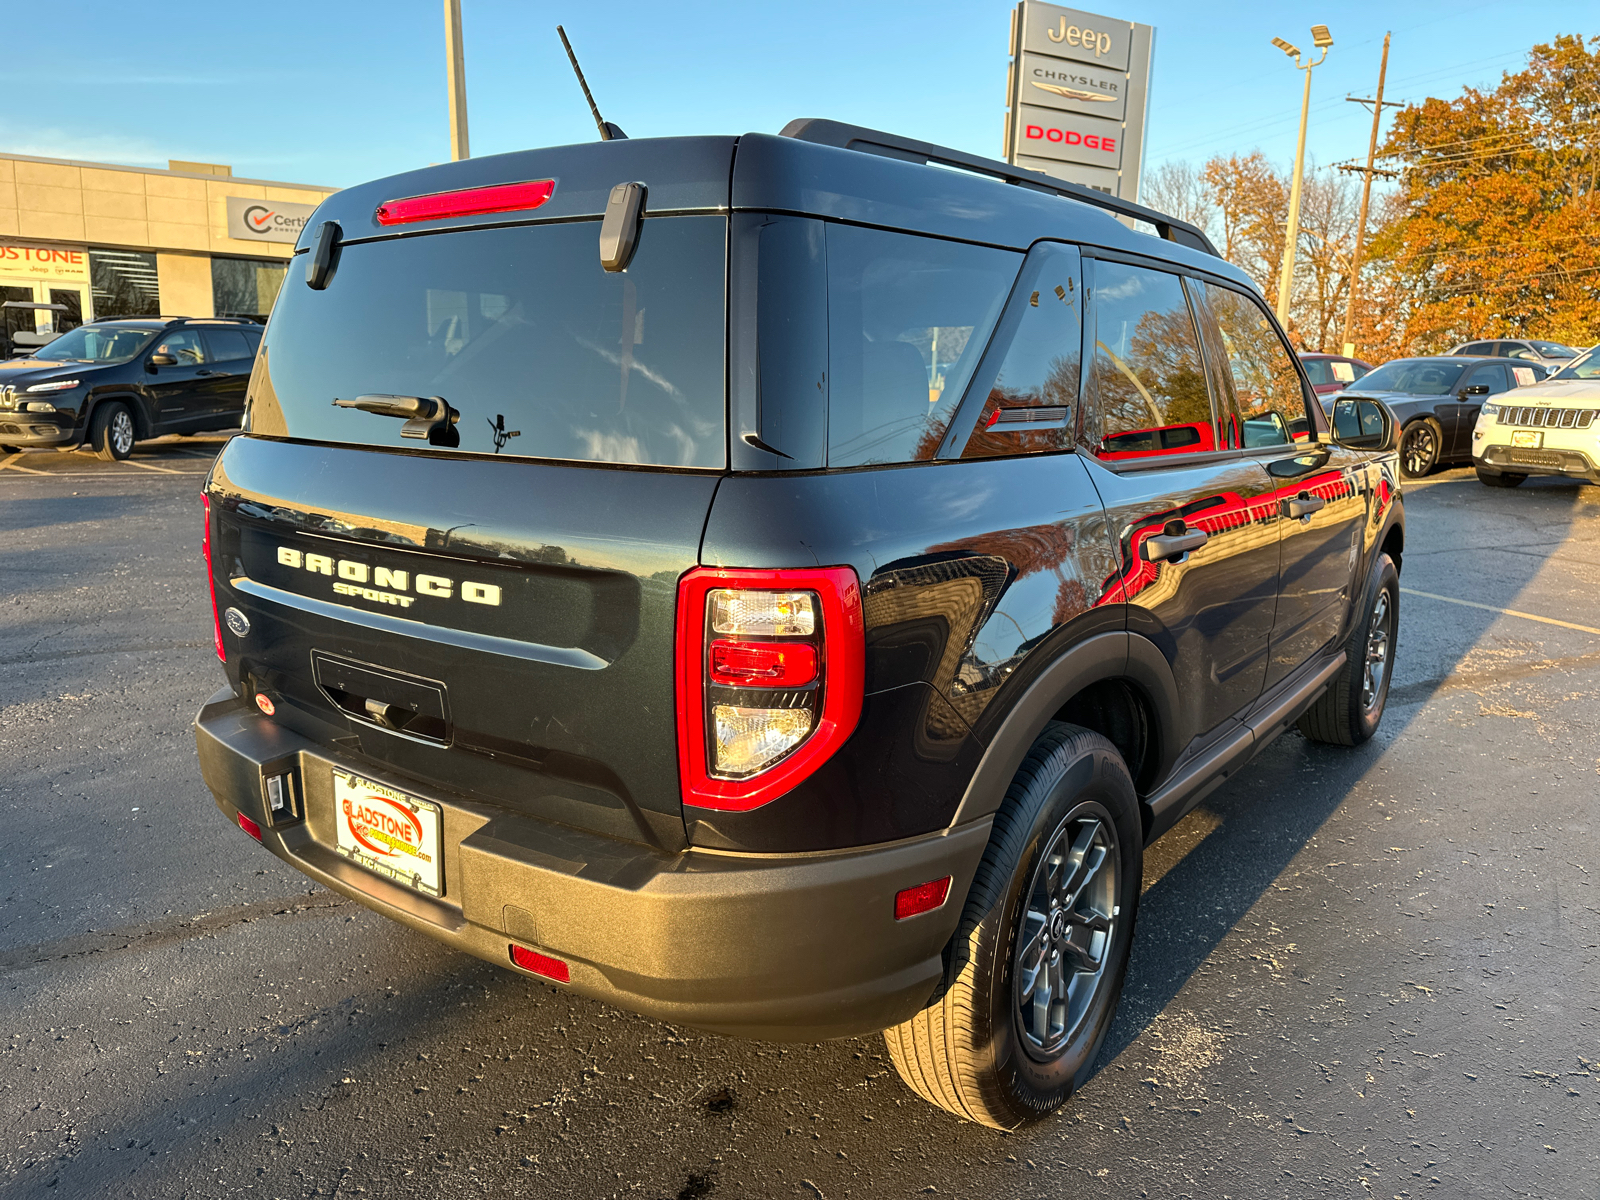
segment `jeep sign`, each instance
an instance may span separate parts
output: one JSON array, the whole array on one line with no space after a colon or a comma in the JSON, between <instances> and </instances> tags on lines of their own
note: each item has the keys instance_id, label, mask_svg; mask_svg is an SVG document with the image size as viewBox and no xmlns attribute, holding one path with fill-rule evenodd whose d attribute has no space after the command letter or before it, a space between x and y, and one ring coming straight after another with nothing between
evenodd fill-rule
<instances>
[{"instance_id":1,"label":"jeep sign","mask_svg":"<svg viewBox=\"0 0 1600 1200\"><path fill-rule=\"evenodd\" d=\"M1137 201L1154 28L1032 0L1022 0L1013 13L1004 158L1009 162L1128 199Z\"/></svg>"},{"instance_id":2,"label":"jeep sign","mask_svg":"<svg viewBox=\"0 0 1600 1200\"><path fill-rule=\"evenodd\" d=\"M302 229L315 210L314 205L228 196L227 201L227 235L231 238L247 241L294 243L298 238Z\"/></svg>"}]
</instances>

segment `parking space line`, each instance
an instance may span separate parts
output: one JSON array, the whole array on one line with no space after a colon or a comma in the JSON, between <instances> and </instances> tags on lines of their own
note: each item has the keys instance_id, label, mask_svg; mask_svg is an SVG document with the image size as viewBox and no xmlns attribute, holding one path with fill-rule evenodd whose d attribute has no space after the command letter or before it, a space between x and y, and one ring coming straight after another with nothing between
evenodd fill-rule
<instances>
[{"instance_id":1,"label":"parking space line","mask_svg":"<svg viewBox=\"0 0 1600 1200\"><path fill-rule=\"evenodd\" d=\"M0 463L0 470L13 469L29 474L42 474L46 473L30 468L22 467L20 463L22 455L18 454L9 457Z\"/></svg>"},{"instance_id":2,"label":"parking space line","mask_svg":"<svg viewBox=\"0 0 1600 1200\"><path fill-rule=\"evenodd\" d=\"M135 461L128 459L123 461L123 465L128 466L139 467L143 469L170 474L181 474L181 472L168 468L154 466L150 464Z\"/></svg>"},{"instance_id":3,"label":"parking space line","mask_svg":"<svg viewBox=\"0 0 1600 1200\"><path fill-rule=\"evenodd\" d=\"M102 472L83 472L43 471L26 468L17 468L32 477L56 479L108 479L125 480L132 477L123 472L108 471ZM194 471L167 471L166 474L175 477L204 478L210 472ZM0 477L0 479L13 478L20 480L20 476Z\"/></svg>"},{"instance_id":4,"label":"parking space line","mask_svg":"<svg viewBox=\"0 0 1600 1200\"><path fill-rule=\"evenodd\" d=\"M1484 604L1403 587L1399 589L1403 594L1469 607L1504 615L1511 616L1600 636L1600 628L1567 622L1534 614Z\"/></svg>"}]
</instances>

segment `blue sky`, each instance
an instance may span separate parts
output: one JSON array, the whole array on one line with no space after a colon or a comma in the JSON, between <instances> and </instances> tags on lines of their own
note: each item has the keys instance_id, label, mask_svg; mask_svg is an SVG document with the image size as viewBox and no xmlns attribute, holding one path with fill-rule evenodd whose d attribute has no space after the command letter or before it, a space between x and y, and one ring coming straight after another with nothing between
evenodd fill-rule
<instances>
[{"instance_id":1,"label":"blue sky","mask_svg":"<svg viewBox=\"0 0 1600 1200\"><path fill-rule=\"evenodd\" d=\"M171 0L148 12L98 0L77 0L52 19L10 21L1 75L13 100L0 115L0 152L152 165L176 158L230 163L238 175L340 186L449 158L441 0L336 0L320 7L205 4ZM938 0L900 5L815 0L805 5L612 1L602 5L463 0L472 145L476 155L591 139L595 131L554 32L558 20L567 27L605 116L635 136L776 131L794 116L823 116L880 127L990 155L1000 154L1009 5L1002 0ZM1300 82L1289 61L1269 43L1274 34L1307 46L1311 22L1328 23L1336 43L1314 80L1309 149L1323 163L1364 155L1370 118L1343 97L1374 88L1384 30L1393 29L1388 95L1403 100L1456 95L1463 85L1491 86L1521 63L1529 46L1563 32L1600 33L1600 8L1573 2L1376 3L1369 0L1212 4L1119 0L1084 7L1157 26L1147 163L1261 149L1279 161L1292 157Z\"/></svg>"}]
</instances>

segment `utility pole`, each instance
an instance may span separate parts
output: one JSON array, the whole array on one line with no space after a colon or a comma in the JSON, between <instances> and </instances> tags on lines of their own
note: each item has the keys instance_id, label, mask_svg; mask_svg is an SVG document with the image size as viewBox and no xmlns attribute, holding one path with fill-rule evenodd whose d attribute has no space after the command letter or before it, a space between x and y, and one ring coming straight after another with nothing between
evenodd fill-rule
<instances>
[{"instance_id":1,"label":"utility pole","mask_svg":"<svg viewBox=\"0 0 1600 1200\"><path fill-rule=\"evenodd\" d=\"M449 111L452 161L470 158L460 0L444 0L447 58L447 81L449 93Z\"/></svg>"},{"instance_id":2,"label":"utility pole","mask_svg":"<svg viewBox=\"0 0 1600 1200\"><path fill-rule=\"evenodd\" d=\"M1325 60L1333 41L1326 25L1314 25L1311 30L1315 47L1322 49L1322 55L1314 61L1306 61L1298 48L1280 38L1272 38L1272 43L1295 61L1296 68L1305 72L1302 108L1290 200L1285 248L1281 268L1276 313L1280 324L1287 325L1298 231L1312 70Z\"/></svg>"},{"instance_id":3,"label":"utility pole","mask_svg":"<svg viewBox=\"0 0 1600 1200\"><path fill-rule=\"evenodd\" d=\"M1375 155L1383 107L1401 107L1399 103L1383 101L1391 33L1386 33L1375 99L1347 97L1348 101L1364 104L1371 103L1373 107L1373 120L1363 184L1355 242L1352 256L1347 307L1342 334L1343 352L1346 357L1353 357L1356 349L1352 336L1358 293L1365 227L1368 217L1371 185L1375 170Z\"/></svg>"}]
</instances>

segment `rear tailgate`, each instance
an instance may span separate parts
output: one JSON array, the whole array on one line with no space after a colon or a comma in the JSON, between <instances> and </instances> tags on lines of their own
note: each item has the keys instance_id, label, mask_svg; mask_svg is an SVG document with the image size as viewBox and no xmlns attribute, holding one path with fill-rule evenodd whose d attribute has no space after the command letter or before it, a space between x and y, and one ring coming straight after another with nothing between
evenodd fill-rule
<instances>
[{"instance_id":1,"label":"rear tailgate","mask_svg":"<svg viewBox=\"0 0 1600 1200\"><path fill-rule=\"evenodd\" d=\"M279 721L332 750L364 756L440 788L605 834L672 847L683 844L676 760L672 659L675 583L693 565L717 476L405 454L240 437L225 449L211 481L214 567L218 610L237 609L249 624L244 637L225 625L230 675L247 695L265 694Z\"/></svg>"}]
</instances>

